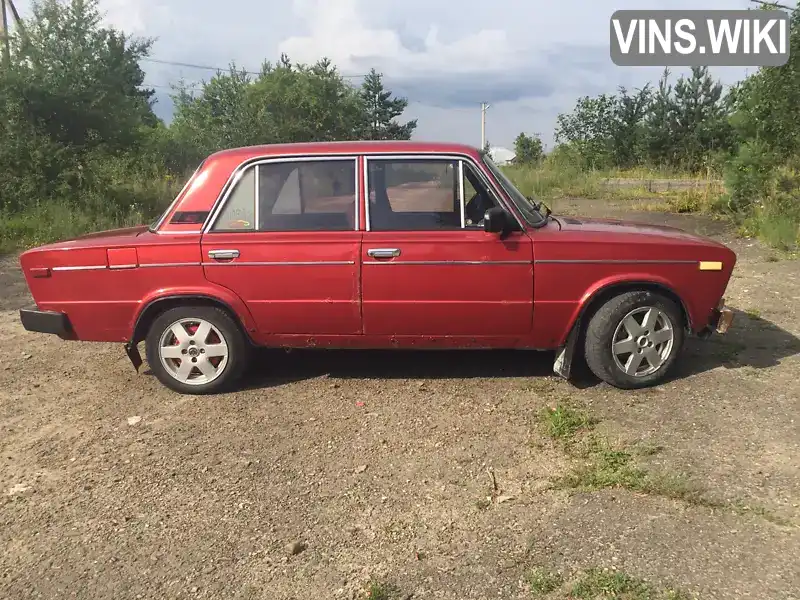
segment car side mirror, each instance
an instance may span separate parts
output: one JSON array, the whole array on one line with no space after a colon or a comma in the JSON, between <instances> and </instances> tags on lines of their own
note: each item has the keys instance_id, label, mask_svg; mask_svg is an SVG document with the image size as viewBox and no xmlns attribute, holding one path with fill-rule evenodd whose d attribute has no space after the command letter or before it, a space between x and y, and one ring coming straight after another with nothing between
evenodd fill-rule
<instances>
[{"instance_id":1,"label":"car side mirror","mask_svg":"<svg viewBox=\"0 0 800 600\"><path fill-rule=\"evenodd\" d=\"M484 231L491 233L497 233L504 234L509 231L511 223L508 213L502 207L492 207L485 212L484 217Z\"/></svg>"}]
</instances>

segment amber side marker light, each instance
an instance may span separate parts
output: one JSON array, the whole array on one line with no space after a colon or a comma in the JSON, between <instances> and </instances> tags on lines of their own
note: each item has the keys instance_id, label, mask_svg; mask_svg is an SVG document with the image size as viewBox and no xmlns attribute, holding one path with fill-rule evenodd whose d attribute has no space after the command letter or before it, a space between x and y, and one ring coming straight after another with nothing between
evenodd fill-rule
<instances>
[{"instance_id":1,"label":"amber side marker light","mask_svg":"<svg viewBox=\"0 0 800 600\"><path fill-rule=\"evenodd\" d=\"M722 270L723 266L722 262L716 261L699 261L699 270L704 271L718 271Z\"/></svg>"}]
</instances>

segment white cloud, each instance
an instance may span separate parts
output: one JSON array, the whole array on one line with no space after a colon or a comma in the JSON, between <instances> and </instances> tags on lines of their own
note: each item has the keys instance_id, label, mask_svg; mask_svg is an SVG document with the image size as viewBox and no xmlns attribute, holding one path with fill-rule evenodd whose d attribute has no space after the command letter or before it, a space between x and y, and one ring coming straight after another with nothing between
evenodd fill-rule
<instances>
[{"instance_id":1,"label":"white cloud","mask_svg":"<svg viewBox=\"0 0 800 600\"><path fill-rule=\"evenodd\" d=\"M156 38L153 58L226 68L231 61L255 72L263 60L275 61L283 51L294 61L313 62L327 55L344 74L361 74L373 67L384 73L387 86L410 100L407 118L419 117L418 138L480 142L480 102L486 100L493 104L487 116L487 136L494 144L510 145L518 131L540 132L550 144L557 113L571 110L578 96L615 91L620 84L632 88L657 79L661 69L622 68L612 65L608 52L609 18L616 9L696 8L696 0L584 0L569 2L546 0L505 0L499 4L480 0L302 0L280 3L275 0L227 0L222 6L215 0L100 0L108 22L132 34ZM209 78L215 72L143 62L149 84L157 86L162 106L170 104L165 88L182 77L195 82ZM741 8L752 6L749 0L704 0L704 9ZM743 76L744 69L712 69L713 73L728 84ZM15 1L22 14L29 14L30 0Z\"/></svg>"},{"instance_id":2,"label":"white cloud","mask_svg":"<svg viewBox=\"0 0 800 600\"><path fill-rule=\"evenodd\" d=\"M521 55L511 46L505 31L498 29L481 29L450 42L440 39L440 25L431 22L426 31L415 32L423 39L423 50L411 50L403 44L398 31L388 28L371 26L366 22L364 4L354 0L294 0L294 12L303 19L308 29L307 35L287 37L279 46L280 51L301 62L313 62L326 55L344 72L362 70L368 64L391 72L394 77L417 75L494 72L504 68L514 68L521 63Z\"/></svg>"}]
</instances>

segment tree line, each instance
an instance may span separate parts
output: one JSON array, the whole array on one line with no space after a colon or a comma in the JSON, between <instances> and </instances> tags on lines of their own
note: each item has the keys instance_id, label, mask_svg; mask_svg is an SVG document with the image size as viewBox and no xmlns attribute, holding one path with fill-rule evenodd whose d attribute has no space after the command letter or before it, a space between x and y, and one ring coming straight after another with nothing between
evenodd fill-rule
<instances>
[{"instance_id":1,"label":"tree line","mask_svg":"<svg viewBox=\"0 0 800 600\"><path fill-rule=\"evenodd\" d=\"M620 87L617 92L579 98L572 110L558 115L554 148L545 159L538 137L520 133L515 142L516 162L523 164L548 164L554 168L604 171L640 168L724 179L726 192L711 209L730 213L748 233L765 233L785 246L796 245L800 237L800 51L800 6L799 2L790 17L790 48L794 49L787 64L779 67L764 67L727 89L711 76L707 67L696 67L673 82L668 68L659 79L635 90ZM777 5L764 5L760 9L774 9Z\"/></svg>"},{"instance_id":2,"label":"tree line","mask_svg":"<svg viewBox=\"0 0 800 600\"><path fill-rule=\"evenodd\" d=\"M154 112L155 92L147 87L141 63L148 58L154 43L102 24L99 0L36 0L25 28L11 35L11 59L0 62L0 245L15 237L27 244L104 225L142 222L160 210L180 187L185 177L206 155L223 148L265 143L360 139L410 139L418 125L415 120L402 121L409 100L394 96L374 69L355 87L326 59L311 65L295 64L285 55L275 63L265 61L256 75L234 65L195 87L180 83L173 93L174 117L167 125ZM800 52L792 52L787 65L762 68L727 90L700 66L673 82L667 69L659 81L634 89L579 98L571 111L557 116L556 146L546 157L539 137L520 133L515 142L517 162L565 169L600 170L642 167L724 176L728 193L721 208L750 221L751 227L774 226L796 240L800 215L800 110ZM800 48L800 9L791 15L790 48Z\"/></svg>"},{"instance_id":3,"label":"tree line","mask_svg":"<svg viewBox=\"0 0 800 600\"><path fill-rule=\"evenodd\" d=\"M141 62L150 55L154 40L135 38L102 23L99 0L39 0L33 4L31 17L11 37L11 60L0 63L0 221L14 222L16 215L39 211L41 219L85 214L87 226L94 216L107 216L109 221L133 221L150 218L179 187L183 178L208 154L227 147L293 141L410 138L417 125L416 120L399 121L409 102L385 89L382 75L373 69L357 87L350 84L327 59L312 65L295 64L285 55L275 64L265 61L255 77L232 64L227 72L220 72L196 88L181 82L174 91L174 117L168 126L154 112L155 91L147 88Z\"/></svg>"}]
</instances>

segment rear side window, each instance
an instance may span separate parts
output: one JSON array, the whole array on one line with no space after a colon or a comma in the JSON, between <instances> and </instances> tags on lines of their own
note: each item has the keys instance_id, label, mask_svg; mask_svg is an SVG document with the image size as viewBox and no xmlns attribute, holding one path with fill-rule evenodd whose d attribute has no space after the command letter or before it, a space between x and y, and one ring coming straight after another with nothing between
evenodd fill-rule
<instances>
[{"instance_id":1,"label":"rear side window","mask_svg":"<svg viewBox=\"0 0 800 600\"><path fill-rule=\"evenodd\" d=\"M346 231L355 229L357 187L356 179L357 167L355 157L329 160L307 160L267 162L249 167L233 189L211 230L221 231Z\"/></svg>"},{"instance_id":2,"label":"rear side window","mask_svg":"<svg viewBox=\"0 0 800 600\"><path fill-rule=\"evenodd\" d=\"M261 164L259 168L259 229L265 231L340 231L353 230L355 225L356 195L356 159L281 162Z\"/></svg>"},{"instance_id":3,"label":"rear side window","mask_svg":"<svg viewBox=\"0 0 800 600\"><path fill-rule=\"evenodd\" d=\"M224 206L213 226L212 231L227 231L236 230L251 231L256 229L255 209L256 193L256 180L255 169L251 167L246 170L233 189Z\"/></svg>"}]
</instances>

